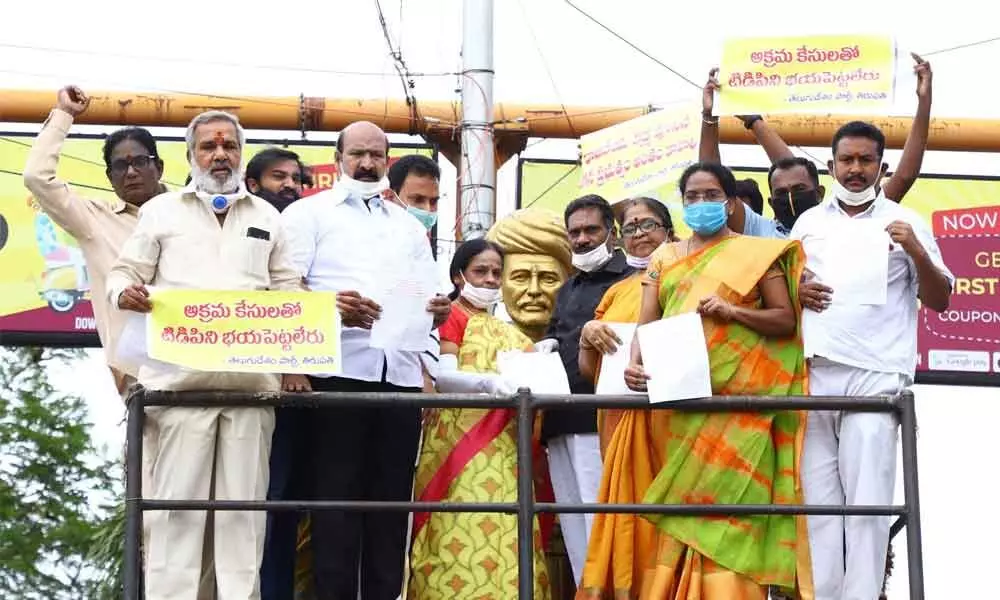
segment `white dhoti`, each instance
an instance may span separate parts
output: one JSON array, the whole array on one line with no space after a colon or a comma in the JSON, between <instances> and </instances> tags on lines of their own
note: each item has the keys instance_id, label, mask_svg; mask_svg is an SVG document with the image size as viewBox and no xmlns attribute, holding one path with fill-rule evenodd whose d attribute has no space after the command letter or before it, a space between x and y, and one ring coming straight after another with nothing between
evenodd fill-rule
<instances>
[{"instance_id":1,"label":"white dhoti","mask_svg":"<svg viewBox=\"0 0 1000 600\"><path fill-rule=\"evenodd\" d=\"M802 480L806 504L863 505L890 505L893 501L896 461L897 421L891 413L849 413L812 410L808 416L803 452ZM875 600L879 597L884 579L891 516L808 516L808 529L816 600ZM860 397L899 393L910 381L901 374L865 370L818 358L810 361L810 395Z\"/></svg>"},{"instance_id":2,"label":"white dhoti","mask_svg":"<svg viewBox=\"0 0 1000 600\"><path fill-rule=\"evenodd\" d=\"M594 434L572 434L555 437L549 440L547 445L550 476L556 503L596 503L601 480L602 464L599 436ZM581 582L594 514L559 514L560 527L577 586Z\"/></svg>"},{"instance_id":3,"label":"white dhoti","mask_svg":"<svg viewBox=\"0 0 1000 600\"><path fill-rule=\"evenodd\" d=\"M156 429L155 439L145 440L144 445L155 446L152 476L152 498L166 500L209 500L214 482L214 498L220 500L265 500L268 482L268 463L274 420L272 408L170 408L147 409L147 419ZM145 514L148 539L146 550L146 600L193 600L199 597L207 516L206 511L150 511ZM215 580L219 600L259 600L259 569L262 556L266 514L262 511L219 511L214 513L213 541L215 564Z\"/></svg>"}]
</instances>

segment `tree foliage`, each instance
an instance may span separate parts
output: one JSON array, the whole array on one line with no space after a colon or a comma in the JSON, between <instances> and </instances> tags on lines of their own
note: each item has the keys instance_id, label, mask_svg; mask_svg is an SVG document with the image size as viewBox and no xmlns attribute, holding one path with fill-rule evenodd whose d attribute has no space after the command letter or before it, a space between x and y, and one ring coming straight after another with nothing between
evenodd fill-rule
<instances>
[{"instance_id":1,"label":"tree foliage","mask_svg":"<svg viewBox=\"0 0 1000 600\"><path fill-rule=\"evenodd\" d=\"M91 556L99 528L106 523L105 507L100 506L116 488L115 465L102 459L92 441L85 400L56 391L48 379L46 367L58 361L66 361L79 357L79 351L35 348L0 348L0 598L31 600L74 600L110 597L99 585L107 580L106 566L95 562Z\"/></svg>"}]
</instances>

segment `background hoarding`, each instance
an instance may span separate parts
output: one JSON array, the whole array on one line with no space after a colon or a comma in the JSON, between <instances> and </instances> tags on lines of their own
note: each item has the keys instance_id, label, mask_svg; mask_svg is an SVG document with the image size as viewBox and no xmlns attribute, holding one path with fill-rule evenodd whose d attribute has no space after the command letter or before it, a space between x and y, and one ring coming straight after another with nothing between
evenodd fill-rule
<instances>
[{"instance_id":1,"label":"background hoarding","mask_svg":"<svg viewBox=\"0 0 1000 600\"><path fill-rule=\"evenodd\" d=\"M55 225L35 204L29 191L23 187L22 173L34 135L21 133L0 133L0 343L15 345L99 346L90 300L89 279L82 255L74 239ZM114 195L106 178L102 154L103 135L71 135L64 145L59 164L58 177L72 186L78 195L96 199L113 199ZM336 142L307 142L287 143L271 140L250 140L244 152L246 162L258 151L269 146L280 146L296 152L312 169L315 188L306 194L330 187L335 179L333 159ZM172 189L182 187L189 171L183 138L157 138L158 152L166 164L162 181ZM407 154L419 153L436 158L434 147L427 145L402 144L391 148L389 161Z\"/></svg>"},{"instance_id":2,"label":"background hoarding","mask_svg":"<svg viewBox=\"0 0 1000 600\"><path fill-rule=\"evenodd\" d=\"M920 213L931 226L945 261L957 279L949 309L941 314L921 308L918 320L918 383L960 385L1000 385L1000 230L1000 177L922 174L904 200L904 204ZM561 213L568 202L580 195L580 170L575 162L561 160L523 159L518 165L517 208L529 206L544 207ZM680 217L681 206L675 183L649 193L667 204L679 236L686 237L690 233ZM737 179L751 178L757 181L764 196L768 194L767 169L738 167L733 169ZM821 170L821 183L829 189L831 178ZM770 206L765 206L765 213L771 218Z\"/></svg>"}]
</instances>

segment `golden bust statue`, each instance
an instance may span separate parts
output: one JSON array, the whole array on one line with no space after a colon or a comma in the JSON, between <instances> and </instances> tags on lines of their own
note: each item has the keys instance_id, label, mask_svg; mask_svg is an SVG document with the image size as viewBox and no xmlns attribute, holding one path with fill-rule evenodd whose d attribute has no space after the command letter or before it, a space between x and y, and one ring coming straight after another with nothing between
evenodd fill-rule
<instances>
[{"instance_id":1,"label":"golden bust statue","mask_svg":"<svg viewBox=\"0 0 1000 600\"><path fill-rule=\"evenodd\" d=\"M487 239L497 243L505 250L502 296L506 310L514 324L532 340L537 341L543 337L554 309L556 293L572 272L572 252L561 215L551 211L538 208L520 209L497 222L488 232Z\"/></svg>"}]
</instances>

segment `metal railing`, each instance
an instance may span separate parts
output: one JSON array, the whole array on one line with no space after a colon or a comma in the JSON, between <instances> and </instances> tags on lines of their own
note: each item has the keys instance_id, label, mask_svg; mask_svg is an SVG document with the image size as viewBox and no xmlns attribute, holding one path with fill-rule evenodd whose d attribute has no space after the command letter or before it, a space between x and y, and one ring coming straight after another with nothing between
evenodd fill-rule
<instances>
[{"instance_id":1,"label":"metal railing","mask_svg":"<svg viewBox=\"0 0 1000 600\"><path fill-rule=\"evenodd\" d=\"M360 512L460 512L517 514L519 600L530 600L533 596L533 558L532 535L533 520L536 513L622 513L694 516L779 515L798 514L844 516L899 515L892 531L907 527L907 557L910 600L924 600L917 461L915 404L912 392L906 391L899 395L858 398L809 396L787 397L723 396L651 405L645 396L534 395L527 388L510 397L452 394L373 393L331 393L160 392L138 388L130 395L126 442L126 528L124 578L124 599L141 600L141 512L149 510L238 510L299 511L330 510ZM141 497L142 432L146 406L227 407L254 406L476 408L517 410L517 503L453 503L386 501L282 501L150 500ZM881 506L795 505L665 505L639 504L567 504L535 502L533 493L532 436L535 410L566 406L600 408L670 410L689 412L760 412L786 410L818 410L895 413L901 428L904 504Z\"/></svg>"}]
</instances>

